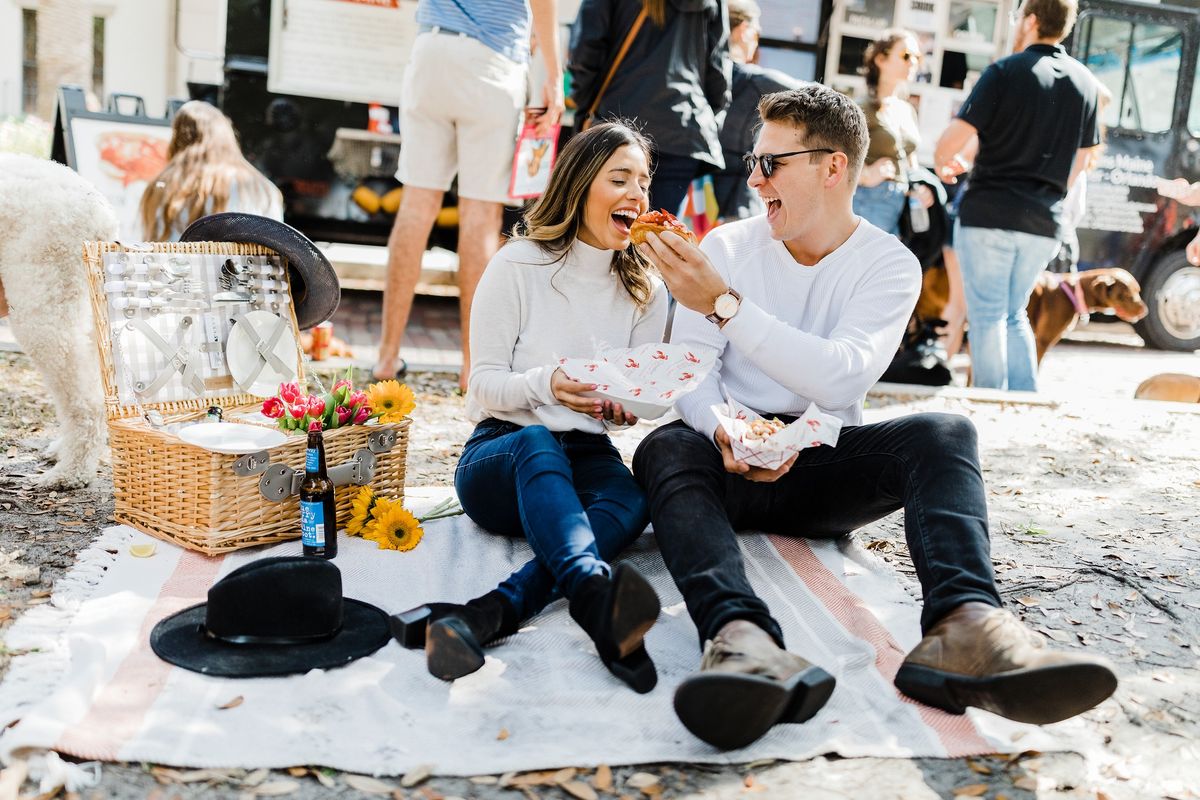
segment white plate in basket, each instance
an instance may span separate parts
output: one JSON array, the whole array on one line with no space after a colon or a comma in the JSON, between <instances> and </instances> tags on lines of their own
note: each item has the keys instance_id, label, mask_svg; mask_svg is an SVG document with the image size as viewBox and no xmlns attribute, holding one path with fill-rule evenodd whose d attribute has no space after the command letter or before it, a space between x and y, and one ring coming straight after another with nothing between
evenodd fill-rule
<instances>
[{"instance_id":1,"label":"white plate in basket","mask_svg":"<svg viewBox=\"0 0 1200 800\"><path fill-rule=\"evenodd\" d=\"M187 426L179 430L179 438L188 443L214 452L237 455L256 452L282 444L287 440L286 434L280 430L244 424L219 422L220 423L199 423Z\"/></svg>"},{"instance_id":2,"label":"white plate in basket","mask_svg":"<svg viewBox=\"0 0 1200 800\"><path fill-rule=\"evenodd\" d=\"M264 310L255 310L242 315L230 331L226 345L226 358L230 374L235 384L246 393L260 397L274 396L280 383L294 381L297 377L296 364L298 345L287 320ZM260 354L257 343L269 344L273 338L275 343L270 349L281 368L277 368ZM279 335L274 337L277 330Z\"/></svg>"}]
</instances>

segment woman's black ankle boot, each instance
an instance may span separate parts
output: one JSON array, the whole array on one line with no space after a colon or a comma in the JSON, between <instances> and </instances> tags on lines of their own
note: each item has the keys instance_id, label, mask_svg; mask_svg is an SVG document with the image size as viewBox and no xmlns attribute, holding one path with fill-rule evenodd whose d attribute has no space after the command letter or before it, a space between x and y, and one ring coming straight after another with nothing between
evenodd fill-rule
<instances>
[{"instance_id":1,"label":"woman's black ankle boot","mask_svg":"<svg viewBox=\"0 0 1200 800\"><path fill-rule=\"evenodd\" d=\"M496 589L482 596L469 601L465 605L439 604L431 612L425 639L427 666L429 673L443 680L454 680L477 671L484 663L483 645L515 633L519 626L516 611L506 597Z\"/></svg>"},{"instance_id":2,"label":"woman's black ankle boot","mask_svg":"<svg viewBox=\"0 0 1200 800\"><path fill-rule=\"evenodd\" d=\"M572 617L591 637L604 664L613 674L639 693L646 693L653 689L657 681L656 669L642 643L645 635L655 622L661 607L659 599L650 584L632 567L620 563L614 570L612 577L592 576L585 580L570 599L569 611Z\"/></svg>"}]
</instances>

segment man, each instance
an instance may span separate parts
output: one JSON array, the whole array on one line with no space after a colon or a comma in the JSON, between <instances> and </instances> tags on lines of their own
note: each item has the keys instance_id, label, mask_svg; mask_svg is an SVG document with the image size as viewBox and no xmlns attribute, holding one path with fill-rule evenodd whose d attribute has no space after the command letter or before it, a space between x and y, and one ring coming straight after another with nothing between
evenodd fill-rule
<instances>
[{"instance_id":1,"label":"man","mask_svg":"<svg viewBox=\"0 0 1200 800\"><path fill-rule=\"evenodd\" d=\"M753 154L749 184L766 203L767 215L727 224L707 235L699 249L670 234L647 237L646 249L679 303L674 340L716 347L720 359L704 383L677 403L683 419L651 432L634 455L634 473L648 493L653 525L663 556L705 644L700 672L683 681L675 696L676 713L693 734L720 747L744 747L779 722L803 722L818 711L833 691L834 677L785 649L780 626L748 582L734 530L748 527L786 535L838 537L903 507L906 538L923 589L922 641L907 657L895 681L907 695L958 714L971 704L1014 719L1039 723L1071 717L1103 700L1115 689L1116 677L1105 661L1041 650L1021 623L1002 609L990 561L985 498L973 425L960 415L921 414L861 425L864 395L890 362L921 287L919 263L898 240L852 214L852 197L867 146L866 117L850 99L826 87L815 85L765 96L758 109L764 122ZM771 472L736 460L711 410L725 395L761 413L791 420L813 402L845 424L836 447L807 448Z\"/></svg>"},{"instance_id":2,"label":"man","mask_svg":"<svg viewBox=\"0 0 1200 800\"><path fill-rule=\"evenodd\" d=\"M1088 159L1090 149L1100 144L1096 83L1086 68L1068 55L1059 42L1069 34L1076 18L1076 0L1026 0L1016 20L1015 53L988 66L935 148L935 166L941 178L951 180L966 169L962 152L977 134L979 153L960 207L953 243L960 259L966 299L974 386L991 388L1037 391L1036 343L1025 310L1036 278L1059 250L1064 196Z\"/></svg>"},{"instance_id":3,"label":"man","mask_svg":"<svg viewBox=\"0 0 1200 800\"><path fill-rule=\"evenodd\" d=\"M503 206L508 197L515 140L526 95L527 65L531 21L547 75L540 100L547 110L539 117L539 133L547 136L563 110L562 71L558 43L555 0L480 0L468 4L455 0L421 0L417 17L420 28L404 78L400 111L403 142L397 176L405 188L389 241L388 271L384 294L382 339L373 375L377 381L402 376L407 366L398 354L421 270L421 259L444 195L457 173L459 202L458 271L463 359L460 387L466 389L469 366L469 321L472 298L482 272L498 248Z\"/></svg>"}]
</instances>

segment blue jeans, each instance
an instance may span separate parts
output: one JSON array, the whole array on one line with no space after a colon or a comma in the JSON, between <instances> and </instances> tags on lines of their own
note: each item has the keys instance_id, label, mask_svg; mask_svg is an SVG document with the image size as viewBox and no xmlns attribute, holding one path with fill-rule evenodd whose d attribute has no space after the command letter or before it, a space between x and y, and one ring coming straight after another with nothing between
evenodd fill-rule
<instances>
[{"instance_id":1,"label":"blue jeans","mask_svg":"<svg viewBox=\"0 0 1200 800\"><path fill-rule=\"evenodd\" d=\"M576 431L552 432L540 425L524 427L496 419L481 421L466 443L455 474L455 487L463 509L474 522L495 534L526 537L536 556L501 583L498 589L512 604L522 621L538 612L560 593L570 598L580 583L592 575L611 575L608 561L639 537L649 520L646 498L606 435Z\"/></svg>"},{"instance_id":2,"label":"blue jeans","mask_svg":"<svg viewBox=\"0 0 1200 800\"><path fill-rule=\"evenodd\" d=\"M885 181L874 187L857 186L853 196L853 212L886 232L899 236L899 216L905 211L907 200L907 189L905 185L894 181Z\"/></svg>"},{"instance_id":3,"label":"blue jeans","mask_svg":"<svg viewBox=\"0 0 1200 800\"><path fill-rule=\"evenodd\" d=\"M973 384L979 387L1026 391L1037 391L1036 344L1027 314L1027 306L1036 278L1058 251L1059 243L1056 239L1022 232L962 225L959 220L954 233L954 246L959 256L966 300Z\"/></svg>"}]
</instances>

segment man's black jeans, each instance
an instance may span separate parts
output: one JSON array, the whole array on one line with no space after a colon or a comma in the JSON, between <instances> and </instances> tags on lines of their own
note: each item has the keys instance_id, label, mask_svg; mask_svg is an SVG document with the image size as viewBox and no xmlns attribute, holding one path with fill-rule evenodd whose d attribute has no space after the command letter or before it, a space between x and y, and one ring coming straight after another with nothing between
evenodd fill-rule
<instances>
[{"instance_id":1,"label":"man's black jeans","mask_svg":"<svg viewBox=\"0 0 1200 800\"><path fill-rule=\"evenodd\" d=\"M680 421L652 431L638 447L633 462L635 476L648 493L652 523L665 562L681 592L703 642L714 637L723 625L737 618L755 622L783 645L781 628L750 586L734 530L753 529L781 535L821 538L841 536L903 507L906 539L923 591L922 630L926 630L959 604L973 600L1000 607L990 556L985 496L974 426L964 416L924 413L873 424L843 428L836 446L803 449L790 471L774 483L757 482L726 472L716 444Z\"/></svg>"}]
</instances>

